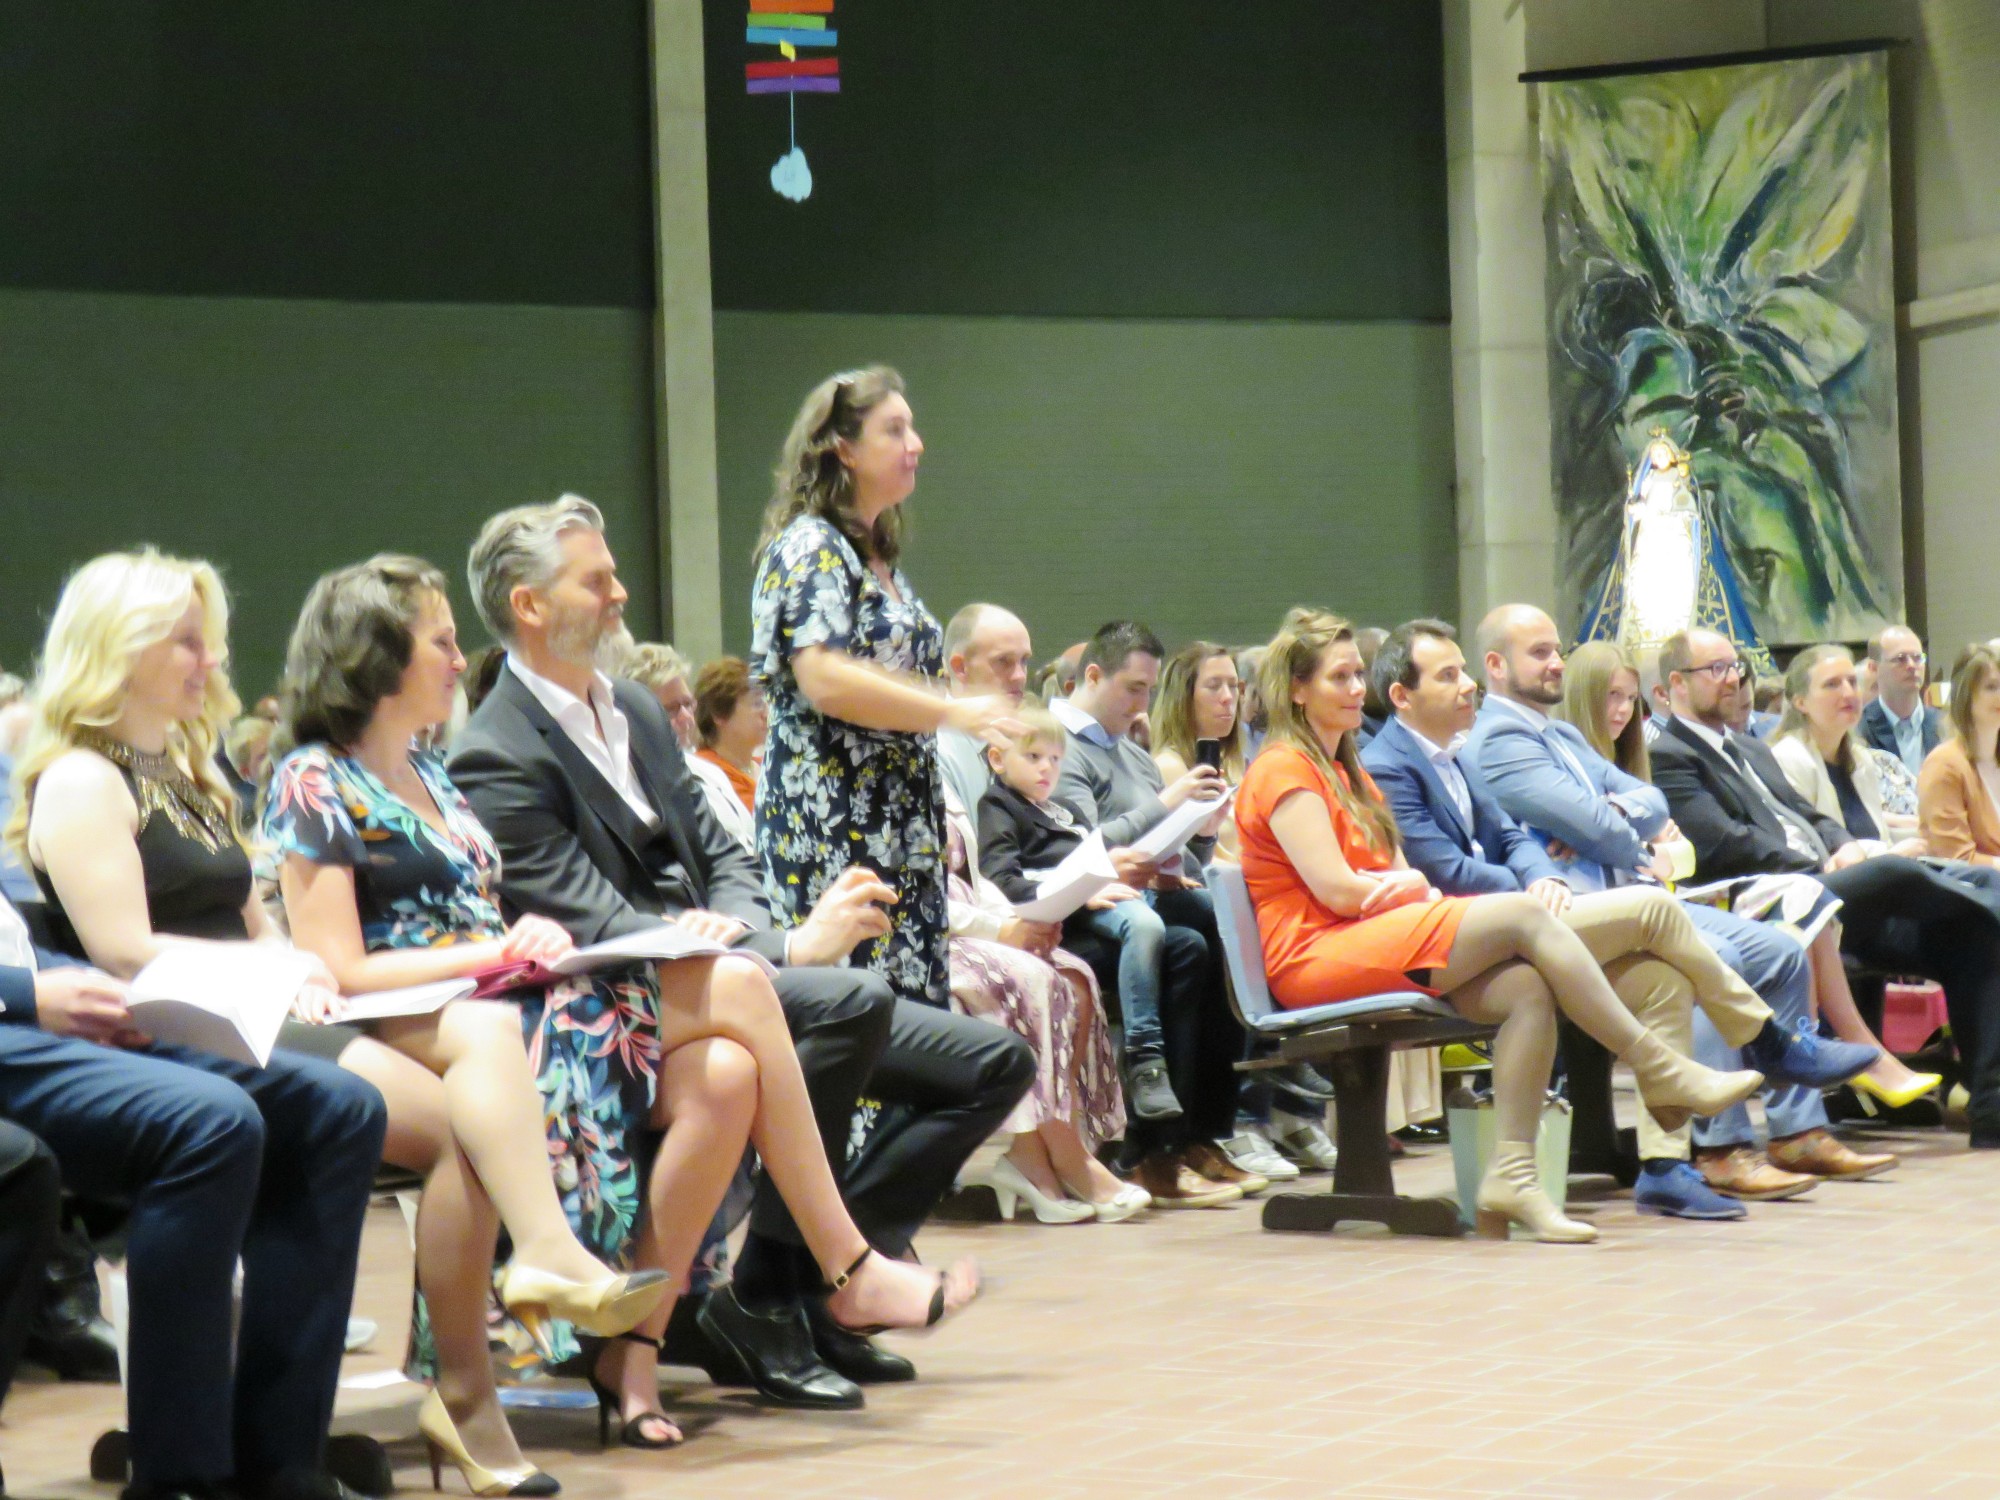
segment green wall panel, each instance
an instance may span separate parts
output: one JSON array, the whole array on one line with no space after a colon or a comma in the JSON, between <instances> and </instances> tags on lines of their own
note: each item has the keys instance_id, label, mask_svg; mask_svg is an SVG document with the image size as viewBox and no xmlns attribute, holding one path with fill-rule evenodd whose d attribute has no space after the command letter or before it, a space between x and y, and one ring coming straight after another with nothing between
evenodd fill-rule
<instances>
[{"instance_id":1,"label":"green wall panel","mask_svg":"<svg viewBox=\"0 0 2000 1500\"><path fill-rule=\"evenodd\" d=\"M574 489L605 507L625 558L635 630L656 629L649 318L643 313L598 309L176 298L0 291L0 660L24 671L65 574L95 553L144 541L220 563L235 599L237 677L246 697L269 687L305 589L323 571L381 550L416 551L446 568L467 641L483 639L461 583L467 547L485 515L502 507Z\"/></svg>"},{"instance_id":2,"label":"green wall panel","mask_svg":"<svg viewBox=\"0 0 2000 1500\"><path fill-rule=\"evenodd\" d=\"M720 312L715 323L726 639L735 650L747 644L750 555L779 444L804 393L826 373L877 359L903 370L927 453L911 509L910 575L940 619L974 597L1010 604L1027 618L1043 657L1116 615L1144 618L1172 642L1206 634L1239 643L1268 637L1286 606L1322 602L1364 621L1391 623L1418 613L1457 613L1448 326L1422 323L1312 324L889 317Z\"/></svg>"}]
</instances>

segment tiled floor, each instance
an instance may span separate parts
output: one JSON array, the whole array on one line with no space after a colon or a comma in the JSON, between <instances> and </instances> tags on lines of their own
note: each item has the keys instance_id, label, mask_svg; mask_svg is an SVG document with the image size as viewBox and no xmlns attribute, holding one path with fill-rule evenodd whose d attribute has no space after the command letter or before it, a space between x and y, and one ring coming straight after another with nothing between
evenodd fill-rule
<instances>
[{"instance_id":1,"label":"tiled floor","mask_svg":"<svg viewBox=\"0 0 2000 1500\"><path fill-rule=\"evenodd\" d=\"M1595 1247L1398 1240L1359 1230L1328 1238L1264 1234L1254 1205L1105 1226L945 1226L925 1236L930 1258L973 1251L988 1269L988 1295L937 1337L903 1344L924 1370L918 1385L876 1390L862 1414L777 1413L697 1381L669 1390L692 1441L672 1453L598 1452L589 1413L520 1413L522 1439L575 1497L676 1496L834 1500L1069 1500L1073 1497L1523 1496L1770 1500L1838 1495L1994 1500L2000 1480L2000 1157L1967 1153L1960 1134L1901 1135L1904 1168L1875 1183L1825 1184L1798 1202L1753 1207L1747 1223L1698 1225L1637 1217L1627 1196L1587 1192L1580 1206L1605 1232ZM115 1392L30 1381L8 1403L0 1454L17 1497L108 1495L83 1473L89 1439L117 1414ZM389 1365L410 1274L401 1221L387 1208L371 1216L361 1310L384 1324L377 1351L349 1359L349 1376ZM390 1440L404 1486L427 1489L409 1388L342 1395L342 1422ZM1405 1190L1445 1190L1449 1155L1434 1149L1398 1169Z\"/></svg>"}]
</instances>

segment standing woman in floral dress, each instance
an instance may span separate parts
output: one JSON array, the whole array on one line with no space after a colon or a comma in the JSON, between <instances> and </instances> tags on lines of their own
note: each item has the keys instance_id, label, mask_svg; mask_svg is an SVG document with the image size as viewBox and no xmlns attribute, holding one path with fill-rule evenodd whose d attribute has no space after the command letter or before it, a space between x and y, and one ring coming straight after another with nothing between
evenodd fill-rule
<instances>
[{"instance_id":1,"label":"standing woman in floral dress","mask_svg":"<svg viewBox=\"0 0 2000 1500\"><path fill-rule=\"evenodd\" d=\"M751 665L769 700L770 722L756 804L757 850L777 922L796 926L842 871L855 864L873 870L898 893L889 932L858 952L855 960L881 974L901 997L945 1008L950 996L943 794L934 733L947 726L999 744L1011 733L1010 704L1002 697L945 698L937 687L943 672L942 630L898 567L903 531L901 507L913 490L922 449L900 375L882 366L830 377L809 394L785 442L756 557Z\"/></svg>"}]
</instances>

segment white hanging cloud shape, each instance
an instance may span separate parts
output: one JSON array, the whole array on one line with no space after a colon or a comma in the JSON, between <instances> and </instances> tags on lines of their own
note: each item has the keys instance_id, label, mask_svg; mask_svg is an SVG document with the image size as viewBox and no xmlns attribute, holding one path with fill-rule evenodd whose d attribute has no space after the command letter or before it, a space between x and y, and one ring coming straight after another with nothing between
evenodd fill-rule
<instances>
[{"instance_id":1,"label":"white hanging cloud shape","mask_svg":"<svg viewBox=\"0 0 2000 1500\"><path fill-rule=\"evenodd\" d=\"M771 186L779 195L795 203L804 201L811 194L813 183L812 174L803 150L795 146L774 164L770 173Z\"/></svg>"}]
</instances>

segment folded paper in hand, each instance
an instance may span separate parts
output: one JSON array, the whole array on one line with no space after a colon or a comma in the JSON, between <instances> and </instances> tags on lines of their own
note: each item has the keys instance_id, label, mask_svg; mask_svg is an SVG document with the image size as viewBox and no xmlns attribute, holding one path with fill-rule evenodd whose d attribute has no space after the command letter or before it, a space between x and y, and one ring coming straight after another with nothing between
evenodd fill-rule
<instances>
[{"instance_id":1,"label":"folded paper in hand","mask_svg":"<svg viewBox=\"0 0 2000 1500\"><path fill-rule=\"evenodd\" d=\"M758 954L696 936L676 924L664 924L573 950L551 963L512 962L481 973L477 992L481 997L517 989L545 986L565 978L601 969L688 959L727 956L749 958L775 977L776 969Z\"/></svg>"},{"instance_id":2,"label":"folded paper in hand","mask_svg":"<svg viewBox=\"0 0 2000 1500\"><path fill-rule=\"evenodd\" d=\"M1199 827L1229 805L1234 793L1233 788L1221 798L1205 801L1192 798L1175 809L1130 845L1131 849L1153 863L1159 863L1181 850Z\"/></svg>"},{"instance_id":3,"label":"folded paper in hand","mask_svg":"<svg viewBox=\"0 0 2000 1500\"><path fill-rule=\"evenodd\" d=\"M1060 922L1118 879L1117 871L1110 858L1100 831L1094 831L1055 868L1044 872L1029 872L1036 882L1037 896L1029 902L1015 904L1016 915L1024 920L1049 923Z\"/></svg>"},{"instance_id":4,"label":"folded paper in hand","mask_svg":"<svg viewBox=\"0 0 2000 1500\"><path fill-rule=\"evenodd\" d=\"M132 979L127 1003L136 1029L157 1041L195 1048L257 1067L265 1067L294 1000L314 969L311 956L291 949L260 943L170 945Z\"/></svg>"}]
</instances>

